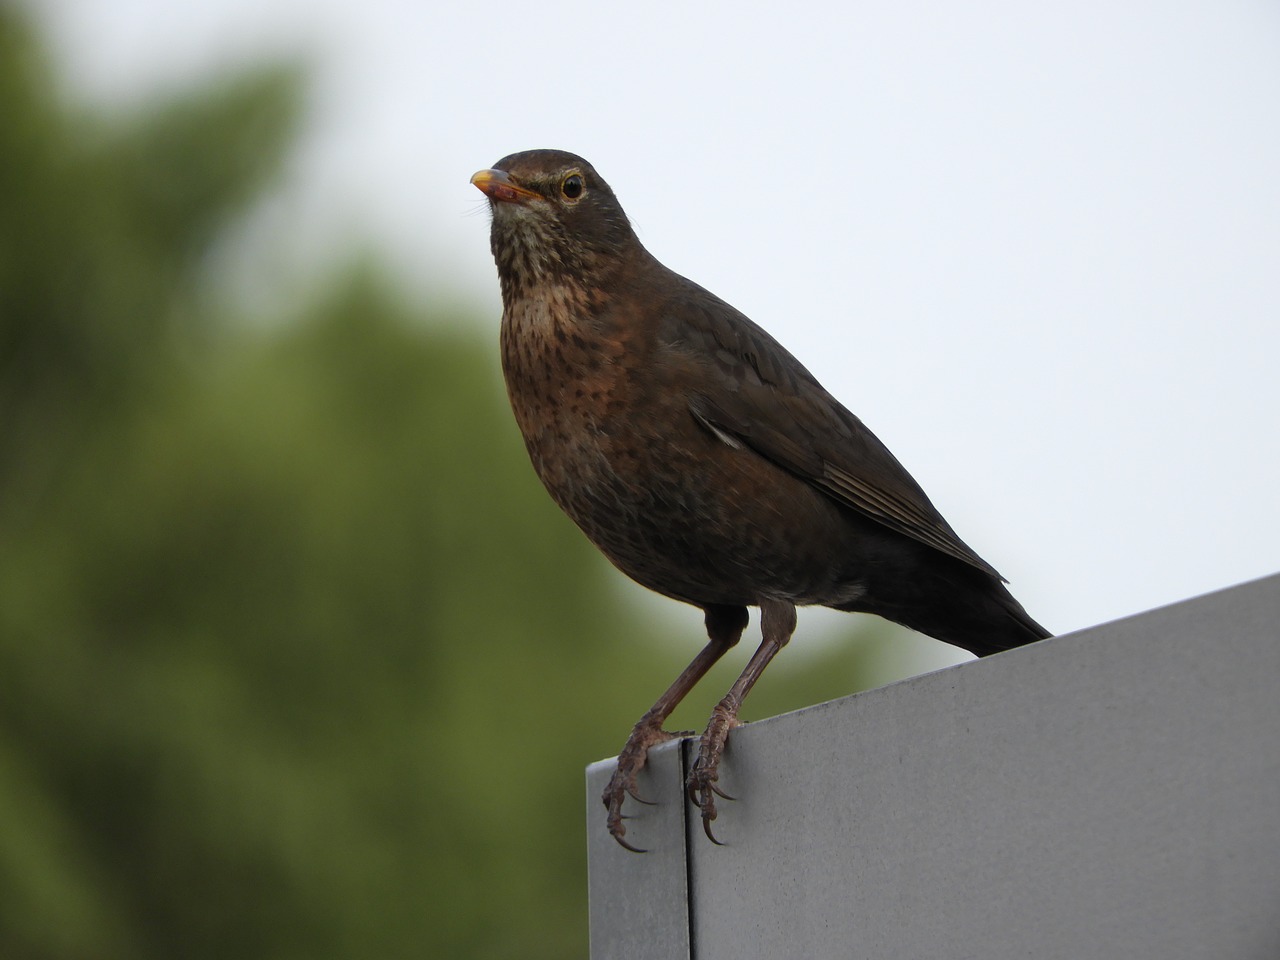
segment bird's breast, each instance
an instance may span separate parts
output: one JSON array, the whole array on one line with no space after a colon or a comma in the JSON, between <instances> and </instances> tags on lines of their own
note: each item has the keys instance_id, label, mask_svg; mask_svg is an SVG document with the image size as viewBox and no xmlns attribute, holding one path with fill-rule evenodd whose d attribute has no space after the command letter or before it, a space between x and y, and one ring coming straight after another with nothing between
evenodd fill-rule
<instances>
[{"instance_id":1,"label":"bird's breast","mask_svg":"<svg viewBox=\"0 0 1280 960\"><path fill-rule=\"evenodd\" d=\"M535 470L553 498L587 533L609 500L620 504L638 471L633 466L636 444L635 412L640 404L627 354L635 350L631 335L606 331L569 295L551 294L512 302L504 313L501 340L503 370L511 406Z\"/></svg>"},{"instance_id":2,"label":"bird's breast","mask_svg":"<svg viewBox=\"0 0 1280 960\"><path fill-rule=\"evenodd\" d=\"M812 488L740 445L729 444L699 423L690 412L689 395L700 379L632 325L605 326L588 323L542 298L533 304L510 303L502 321L502 360L511 405L534 468L553 499L619 568L636 580L667 595L696 602L753 603L762 595L806 597L819 588L809 581L779 582L773 573L779 557L831 548L825 541L836 536L835 508ZM797 539L793 518L816 512L822 536ZM825 583L829 575L824 567L815 576Z\"/></svg>"}]
</instances>

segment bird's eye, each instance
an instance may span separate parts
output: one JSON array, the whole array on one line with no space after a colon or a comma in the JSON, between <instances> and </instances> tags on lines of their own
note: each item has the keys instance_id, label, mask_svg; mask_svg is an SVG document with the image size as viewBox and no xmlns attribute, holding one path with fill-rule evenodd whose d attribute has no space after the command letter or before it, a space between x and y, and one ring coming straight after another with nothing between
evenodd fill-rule
<instances>
[{"instance_id":1,"label":"bird's eye","mask_svg":"<svg viewBox=\"0 0 1280 960\"><path fill-rule=\"evenodd\" d=\"M562 194L566 199L573 200L578 199L582 194L584 190L584 185L582 176L578 174L571 174L562 180L561 189Z\"/></svg>"}]
</instances>

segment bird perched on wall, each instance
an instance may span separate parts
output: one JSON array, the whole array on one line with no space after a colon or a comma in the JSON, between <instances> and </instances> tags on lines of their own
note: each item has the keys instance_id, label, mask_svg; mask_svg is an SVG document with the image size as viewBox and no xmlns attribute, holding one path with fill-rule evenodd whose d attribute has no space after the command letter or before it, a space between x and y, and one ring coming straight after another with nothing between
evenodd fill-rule
<instances>
[{"instance_id":1,"label":"bird perched on wall","mask_svg":"<svg viewBox=\"0 0 1280 960\"><path fill-rule=\"evenodd\" d=\"M642 246L611 188L583 158L553 149L509 155L470 179L488 197L492 215L491 244L502 291L501 356L510 403L536 473L558 505L623 573L656 592L703 609L708 640L704 648L633 728L603 797L611 836L629 850L622 808L651 747L674 736L662 724L690 689L742 636L751 606L760 608L762 643L709 720L687 785L712 842L720 758L744 697L795 630L797 605L817 605L875 614L983 656L1050 636L1009 593L997 571L961 540L890 451L768 333L726 302L660 263Z\"/></svg>"}]
</instances>

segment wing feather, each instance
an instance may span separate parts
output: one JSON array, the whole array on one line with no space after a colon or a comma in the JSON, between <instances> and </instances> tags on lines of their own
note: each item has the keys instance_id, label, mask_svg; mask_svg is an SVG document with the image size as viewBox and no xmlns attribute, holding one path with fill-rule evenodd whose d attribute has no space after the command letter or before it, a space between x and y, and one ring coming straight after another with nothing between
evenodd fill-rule
<instances>
[{"instance_id":1,"label":"wing feather","mask_svg":"<svg viewBox=\"0 0 1280 960\"><path fill-rule=\"evenodd\" d=\"M677 314L696 308L698 323L678 323L678 317L670 318L670 342L689 344L699 357L710 358L709 376L689 401L690 414L724 442L741 444L818 487L834 499L893 529L1001 579L1000 575L959 538L904 467L861 421L831 396L800 362L758 325L699 287L696 296L681 304Z\"/></svg>"}]
</instances>

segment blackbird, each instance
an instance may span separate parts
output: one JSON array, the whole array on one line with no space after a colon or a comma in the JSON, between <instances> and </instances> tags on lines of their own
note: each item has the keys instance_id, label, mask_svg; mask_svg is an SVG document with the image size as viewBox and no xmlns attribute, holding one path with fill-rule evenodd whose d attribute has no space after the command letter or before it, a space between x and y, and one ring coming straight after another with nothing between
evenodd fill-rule
<instances>
[{"instance_id":1,"label":"blackbird","mask_svg":"<svg viewBox=\"0 0 1280 960\"><path fill-rule=\"evenodd\" d=\"M536 150L509 155L470 179L490 200L492 248L502 291L501 358L511 405L533 466L552 498L621 572L660 594L702 608L708 640L704 648L633 728L604 794L609 832L629 850L622 808L653 745L681 735L664 731L663 722L692 687L741 637L752 605L760 608L762 643L709 720L687 787L713 843L719 761L745 696L794 631L798 604L874 614L983 656L1050 636L1008 592L999 573L960 539L895 456L773 337L729 304L660 263L640 243L611 188L585 159L564 151Z\"/></svg>"}]
</instances>

